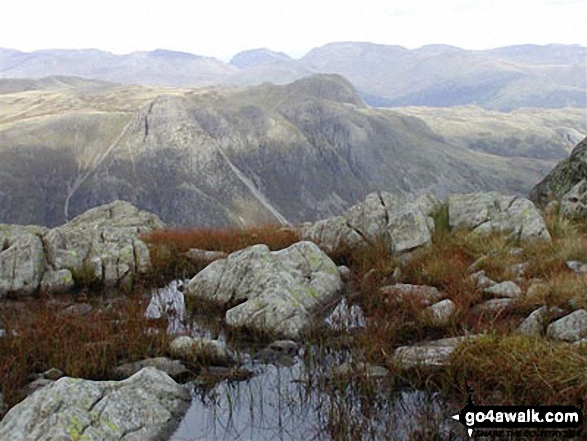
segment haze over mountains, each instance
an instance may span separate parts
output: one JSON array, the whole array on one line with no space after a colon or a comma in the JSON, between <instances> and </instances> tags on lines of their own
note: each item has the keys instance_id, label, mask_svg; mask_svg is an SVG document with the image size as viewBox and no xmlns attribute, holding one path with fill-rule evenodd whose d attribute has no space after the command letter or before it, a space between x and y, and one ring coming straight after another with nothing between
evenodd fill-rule
<instances>
[{"instance_id":1,"label":"haze over mountains","mask_svg":"<svg viewBox=\"0 0 587 441\"><path fill-rule=\"evenodd\" d=\"M165 50L118 55L96 50L45 50L28 53L0 48L0 78L39 78L56 75L71 76L129 84L178 87L193 87L217 84L256 85L266 82L285 84L316 73L334 73L342 75L350 81L367 104L374 106L433 106L437 107L472 104L490 109L509 110L521 107L559 108L564 107L587 107L586 85L587 65L587 48L578 45L516 46L480 51L471 51L443 45L433 45L411 50L398 46L350 42L338 42L313 49L298 61L285 54L264 49L252 50L239 53L228 63L212 58Z\"/></svg>"},{"instance_id":2,"label":"haze over mountains","mask_svg":"<svg viewBox=\"0 0 587 441\"><path fill-rule=\"evenodd\" d=\"M69 77L0 80L0 223L57 225L95 205L122 199L158 214L168 223L196 226L248 225L263 222L301 222L340 213L376 189L401 194L433 193L441 197L447 193L488 190L525 195L574 145L574 137L586 135L587 125L584 109L521 109L507 115L474 107L428 110L420 108L378 109L367 106L350 82L338 75L314 75L283 86L267 84L251 87L215 87L188 89L121 85ZM501 139L508 139L511 149L499 149ZM457 128L454 119L463 120Z\"/></svg>"}]
</instances>

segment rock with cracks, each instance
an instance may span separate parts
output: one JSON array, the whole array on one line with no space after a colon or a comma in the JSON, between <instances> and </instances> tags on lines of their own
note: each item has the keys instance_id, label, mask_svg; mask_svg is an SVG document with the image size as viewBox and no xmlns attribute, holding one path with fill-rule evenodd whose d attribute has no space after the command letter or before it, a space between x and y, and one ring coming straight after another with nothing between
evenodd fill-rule
<instances>
[{"instance_id":1,"label":"rock with cracks","mask_svg":"<svg viewBox=\"0 0 587 441\"><path fill-rule=\"evenodd\" d=\"M514 196L505 196L495 192L486 193L460 194L448 196L449 224L451 228L464 227L472 230L477 233L508 232L515 238L523 240L534 239L551 240L547 227L540 213L533 203L527 199Z\"/></svg>"},{"instance_id":2,"label":"rock with cracks","mask_svg":"<svg viewBox=\"0 0 587 441\"><path fill-rule=\"evenodd\" d=\"M176 427L190 403L190 394L164 373L149 366L124 381L92 381L65 377L41 389L11 409L0 423L0 440L60 440L64 439L144 441L166 439Z\"/></svg>"},{"instance_id":3,"label":"rock with cracks","mask_svg":"<svg viewBox=\"0 0 587 441\"><path fill-rule=\"evenodd\" d=\"M354 249L363 245L371 246L379 242L384 243L388 250L393 253L400 253L414 249L431 242L431 236L434 229L434 222L431 216L440 208L441 204L433 195L424 195L413 201L408 201L385 192L376 192L368 195L364 201L350 208L344 215L322 220L313 224L306 224L300 228L300 234L303 239L313 241L329 252L342 248Z\"/></svg>"},{"instance_id":4,"label":"rock with cracks","mask_svg":"<svg viewBox=\"0 0 587 441\"><path fill-rule=\"evenodd\" d=\"M271 252L266 245L256 245L234 253L225 259L215 261L195 276L186 287L184 295L219 304L228 309L226 313L226 324L235 327L243 327L256 331L284 336L291 339L298 339L302 332L310 327L312 321L324 306L331 304L339 297L343 284L337 267L331 259L313 243L305 241L295 244L284 250Z\"/></svg>"}]
</instances>

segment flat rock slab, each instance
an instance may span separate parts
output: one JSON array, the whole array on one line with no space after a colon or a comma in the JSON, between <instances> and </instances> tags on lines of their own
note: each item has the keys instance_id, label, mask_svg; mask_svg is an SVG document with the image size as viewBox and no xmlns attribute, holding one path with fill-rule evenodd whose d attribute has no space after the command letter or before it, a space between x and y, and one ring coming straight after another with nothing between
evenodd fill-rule
<instances>
[{"instance_id":1,"label":"flat rock slab","mask_svg":"<svg viewBox=\"0 0 587 441\"><path fill-rule=\"evenodd\" d=\"M128 379L119 382L111 381L92 381L65 377L38 391L11 409L0 423L0 440L60 440L64 439L146 441L164 439L170 435L187 409L191 400L189 393L164 373L149 366Z\"/></svg>"},{"instance_id":2,"label":"flat rock slab","mask_svg":"<svg viewBox=\"0 0 587 441\"><path fill-rule=\"evenodd\" d=\"M247 328L255 331L282 336L292 339L298 339L303 331L309 327L321 308L332 303L340 296L343 285L337 266L315 243L304 241L295 244L283 250L271 252L266 245L256 245L234 253L227 258L215 261L195 276L185 288L185 296L209 301L227 308L226 321L229 326Z\"/></svg>"},{"instance_id":3,"label":"flat rock slab","mask_svg":"<svg viewBox=\"0 0 587 441\"><path fill-rule=\"evenodd\" d=\"M448 366L451 354L459 344L469 339L475 338L475 335L464 337L454 337L427 342L411 346L406 346L398 347L394 353L394 360L400 364L402 368L406 369L414 367L441 367Z\"/></svg>"}]
</instances>

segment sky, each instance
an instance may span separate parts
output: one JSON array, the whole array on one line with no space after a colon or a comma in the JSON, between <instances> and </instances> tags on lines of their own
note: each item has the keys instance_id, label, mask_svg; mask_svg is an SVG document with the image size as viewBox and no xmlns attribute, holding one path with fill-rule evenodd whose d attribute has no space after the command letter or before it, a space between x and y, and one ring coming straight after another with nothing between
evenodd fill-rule
<instances>
[{"instance_id":1,"label":"sky","mask_svg":"<svg viewBox=\"0 0 587 441\"><path fill-rule=\"evenodd\" d=\"M468 49L485 49L518 44L579 44L587 47L587 35L583 22L587 14L587 0L363 0L359 1L329 0L101 0L0 0L0 47L29 51L54 48L75 49L95 48L119 54L160 48L181 51L228 60L239 51L263 47L300 57L312 48L336 41L367 41L375 43L399 45L412 49L429 44L446 44Z\"/></svg>"}]
</instances>

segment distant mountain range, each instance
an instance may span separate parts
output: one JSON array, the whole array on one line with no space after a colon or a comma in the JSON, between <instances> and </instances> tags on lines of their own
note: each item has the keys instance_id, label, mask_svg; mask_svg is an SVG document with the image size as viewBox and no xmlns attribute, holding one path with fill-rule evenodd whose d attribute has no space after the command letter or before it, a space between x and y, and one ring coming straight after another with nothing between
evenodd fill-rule
<instances>
[{"instance_id":1,"label":"distant mountain range","mask_svg":"<svg viewBox=\"0 0 587 441\"><path fill-rule=\"evenodd\" d=\"M515 46L479 51L465 50L450 46L434 45L411 50L398 46L351 42L338 42L313 49L301 59L293 59L286 54L263 49L251 50L239 53L228 64L213 58L165 50L118 55L96 50L44 50L27 53L0 48L0 78L39 78L58 75L69 76L127 84L136 84L152 86L193 87L218 84L257 85L267 82L283 84L318 73L341 74L353 84L364 101L372 106L433 106L438 107L473 104L490 109L508 110L524 107L560 108L565 107L587 108L587 48L577 45Z\"/></svg>"},{"instance_id":2,"label":"distant mountain range","mask_svg":"<svg viewBox=\"0 0 587 441\"><path fill-rule=\"evenodd\" d=\"M506 114L470 106L445 109L406 108L380 109L367 106L352 84L340 75L312 75L289 84L191 89L133 86L69 77L53 77L41 79L0 79L0 223L57 225L96 205L120 199L158 214L167 223L192 226L248 225L266 222L300 222L339 214L376 189L410 196L430 191L440 197L449 193L489 190L525 195L587 132L585 109L520 109ZM241 55L234 63L250 66L272 54L256 52ZM202 61L186 55L189 63ZM279 63L289 62L282 53ZM163 54L177 60L183 56Z\"/></svg>"}]
</instances>

